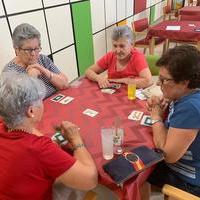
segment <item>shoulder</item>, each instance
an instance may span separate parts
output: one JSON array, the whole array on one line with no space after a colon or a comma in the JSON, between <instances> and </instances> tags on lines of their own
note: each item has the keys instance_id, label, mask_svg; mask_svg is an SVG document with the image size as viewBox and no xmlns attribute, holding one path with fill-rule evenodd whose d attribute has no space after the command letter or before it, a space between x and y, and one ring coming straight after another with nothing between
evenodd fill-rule
<instances>
[{"instance_id":1,"label":"shoulder","mask_svg":"<svg viewBox=\"0 0 200 200\"><path fill-rule=\"evenodd\" d=\"M145 58L144 54L135 48L132 48L131 50L131 54L133 58Z\"/></svg>"}]
</instances>

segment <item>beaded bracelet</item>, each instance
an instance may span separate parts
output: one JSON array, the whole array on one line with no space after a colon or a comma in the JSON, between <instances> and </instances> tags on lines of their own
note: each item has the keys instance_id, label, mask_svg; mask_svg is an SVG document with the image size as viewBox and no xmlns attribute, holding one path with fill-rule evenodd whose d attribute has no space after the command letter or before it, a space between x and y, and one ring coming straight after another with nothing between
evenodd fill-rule
<instances>
[{"instance_id":1,"label":"beaded bracelet","mask_svg":"<svg viewBox=\"0 0 200 200\"><path fill-rule=\"evenodd\" d=\"M73 151L75 151L80 148L84 147L86 146L82 143L81 143L79 144L78 144L73 147Z\"/></svg>"}]
</instances>

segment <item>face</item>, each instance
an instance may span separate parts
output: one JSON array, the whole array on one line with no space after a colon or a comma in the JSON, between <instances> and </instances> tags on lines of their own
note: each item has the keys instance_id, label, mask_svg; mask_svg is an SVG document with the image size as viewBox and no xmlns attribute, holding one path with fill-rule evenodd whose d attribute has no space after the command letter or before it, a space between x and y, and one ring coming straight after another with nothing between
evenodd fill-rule
<instances>
[{"instance_id":1,"label":"face","mask_svg":"<svg viewBox=\"0 0 200 200\"><path fill-rule=\"evenodd\" d=\"M187 90L188 83L187 81L183 81L179 83L174 82L173 78L172 77L169 73L167 69L163 67L161 67L159 73L159 78L157 84L162 87L161 88L164 97L169 99L172 100L176 100L185 95Z\"/></svg>"},{"instance_id":2,"label":"face","mask_svg":"<svg viewBox=\"0 0 200 200\"><path fill-rule=\"evenodd\" d=\"M115 54L118 60L122 60L127 58L130 54L132 46L132 44L125 38L121 38L116 41L113 41L113 51Z\"/></svg>"},{"instance_id":3,"label":"face","mask_svg":"<svg viewBox=\"0 0 200 200\"><path fill-rule=\"evenodd\" d=\"M23 42L21 47L17 48L16 51L17 55L20 59L20 61L24 64L28 66L29 65L37 63L39 56L39 52L41 51L40 44L39 40L36 38L32 38L34 39L28 39Z\"/></svg>"}]
</instances>

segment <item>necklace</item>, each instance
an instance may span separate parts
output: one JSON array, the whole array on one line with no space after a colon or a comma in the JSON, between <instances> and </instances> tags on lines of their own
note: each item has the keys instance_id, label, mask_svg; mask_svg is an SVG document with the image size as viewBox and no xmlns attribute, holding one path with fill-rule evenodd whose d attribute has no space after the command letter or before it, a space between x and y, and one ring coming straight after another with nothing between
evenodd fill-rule
<instances>
[{"instance_id":1,"label":"necklace","mask_svg":"<svg viewBox=\"0 0 200 200\"><path fill-rule=\"evenodd\" d=\"M30 134L33 134L31 132L24 129L9 129L8 127L8 132L16 132L14 131L18 132L22 132Z\"/></svg>"}]
</instances>

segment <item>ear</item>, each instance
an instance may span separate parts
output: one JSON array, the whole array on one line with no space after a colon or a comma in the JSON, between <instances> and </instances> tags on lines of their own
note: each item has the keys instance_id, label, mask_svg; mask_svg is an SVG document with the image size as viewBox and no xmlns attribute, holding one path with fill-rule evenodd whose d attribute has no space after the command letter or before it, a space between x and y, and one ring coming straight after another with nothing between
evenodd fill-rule
<instances>
[{"instance_id":1,"label":"ear","mask_svg":"<svg viewBox=\"0 0 200 200\"><path fill-rule=\"evenodd\" d=\"M189 80L184 80L183 83L186 87L187 88L188 88L189 82Z\"/></svg>"},{"instance_id":2,"label":"ear","mask_svg":"<svg viewBox=\"0 0 200 200\"><path fill-rule=\"evenodd\" d=\"M19 49L17 48L13 49L15 50L15 55L18 56L19 54Z\"/></svg>"},{"instance_id":3,"label":"ear","mask_svg":"<svg viewBox=\"0 0 200 200\"><path fill-rule=\"evenodd\" d=\"M33 118L34 116L34 112L35 114L34 110L35 111L33 106L29 106L28 110L27 111L27 117L29 118Z\"/></svg>"}]
</instances>

